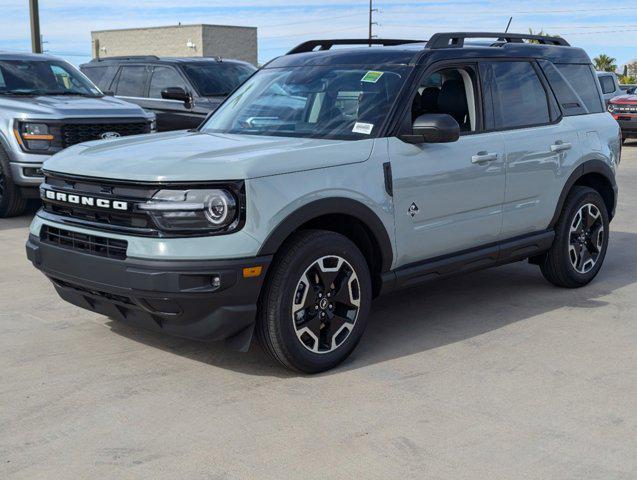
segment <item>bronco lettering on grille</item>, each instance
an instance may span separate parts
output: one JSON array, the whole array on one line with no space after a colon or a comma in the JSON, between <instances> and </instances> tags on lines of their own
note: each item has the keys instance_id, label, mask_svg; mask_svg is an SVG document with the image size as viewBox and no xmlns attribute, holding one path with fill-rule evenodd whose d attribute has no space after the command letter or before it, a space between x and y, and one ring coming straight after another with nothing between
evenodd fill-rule
<instances>
[{"instance_id":1,"label":"bronco lettering on grille","mask_svg":"<svg viewBox=\"0 0 637 480\"><path fill-rule=\"evenodd\" d=\"M129 206L128 202L122 201L118 201L101 198L90 197L81 195L64 193L51 190L45 190L45 198L53 201L90 207L96 207L102 209L109 209L121 211L129 211Z\"/></svg>"}]
</instances>

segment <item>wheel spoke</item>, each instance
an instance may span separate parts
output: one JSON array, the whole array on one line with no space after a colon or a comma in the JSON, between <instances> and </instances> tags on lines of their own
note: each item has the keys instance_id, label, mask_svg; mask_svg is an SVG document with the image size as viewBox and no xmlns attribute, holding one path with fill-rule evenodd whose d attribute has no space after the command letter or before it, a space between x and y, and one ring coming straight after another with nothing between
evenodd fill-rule
<instances>
[{"instance_id":1,"label":"wheel spoke","mask_svg":"<svg viewBox=\"0 0 637 480\"><path fill-rule=\"evenodd\" d=\"M358 314L360 302L360 289L358 278L351 265L344 259L335 255L320 258L308 267L298 283L292 307L293 323L297 336L303 345L309 350L315 353L327 353L339 347L353 330Z\"/></svg>"}]
</instances>

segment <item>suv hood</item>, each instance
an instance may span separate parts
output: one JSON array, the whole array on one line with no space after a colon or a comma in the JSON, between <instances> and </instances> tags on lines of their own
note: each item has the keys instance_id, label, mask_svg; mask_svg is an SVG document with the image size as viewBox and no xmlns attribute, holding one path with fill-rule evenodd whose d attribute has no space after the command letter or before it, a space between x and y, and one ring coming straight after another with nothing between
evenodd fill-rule
<instances>
[{"instance_id":1,"label":"suv hood","mask_svg":"<svg viewBox=\"0 0 637 480\"><path fill-rule=\"evenodd\" d=\"M17 96L13 97L2 95L0 99L0 108L13 111L18 116L24 115L32 118L53 119L68 117L117 117L128 116L145 117L149 116L139 106L108 96L94 98L78 96L57 95L35 96Z\"/></svg>"},{"instance_id":2,"label":"suv hood","mask_svg":"<svg viewBox=\"0 0 637 480\"><path fill-rule=\"evenodd\" d=\"M45 170L73 175L110 179L157 182L239 180L366 161L370 157L373 144L373 139L352 141L222 134L179 131L129 137L113 140L88 142L67 149L51 157L44 165Z\"/></svg>"},{"instance_id":3,"label":"suv hood","mask_svg":"<svg viewBox=\"0 0 637 480\"><path fill-rule=\"evenodd\" d=\"M626 95L621 95L614 97L609 101L612 103L629 104L633 105L633 104L637 105L637 95L631 94L624 94Z\"/></svg>"}]
</instances>

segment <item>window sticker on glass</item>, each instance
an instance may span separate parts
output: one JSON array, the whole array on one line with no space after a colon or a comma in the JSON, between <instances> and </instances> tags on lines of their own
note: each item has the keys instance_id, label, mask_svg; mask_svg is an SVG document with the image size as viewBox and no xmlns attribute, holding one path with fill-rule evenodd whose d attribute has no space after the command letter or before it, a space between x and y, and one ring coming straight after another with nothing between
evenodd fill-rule
<instances>
[{"instance_id":1,"label":"window sticker on glass","mask_svg":"<svg viewBox=\"0 0 637 480\"><path fill-rule=\"evenodd\" d=\"M370 135L374 127L374 124L356 122L354 126L352 131L355 133L365 134L366 135Z\"/></svg>"},{"instance_id":2,"label":"window sticker on glass","mask_svg":"<svg viewBox=\"0 0 637 480\"><path fill-rule=\"evenodd\" d=\"M372 83L377 83L377 82L382 76L384 72L374 71L368 71L361 80L361 82Z\"/></svg>"}]
</instances>

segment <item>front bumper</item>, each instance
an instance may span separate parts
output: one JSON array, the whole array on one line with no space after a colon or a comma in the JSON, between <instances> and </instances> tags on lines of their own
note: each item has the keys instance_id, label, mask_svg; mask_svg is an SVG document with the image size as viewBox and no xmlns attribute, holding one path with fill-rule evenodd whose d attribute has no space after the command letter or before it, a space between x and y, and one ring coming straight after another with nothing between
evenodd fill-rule
<instances>
[{"instance_id":1,"label":"front bumper","mask_svg":"<svg viewBox=\"0 0 637 480\"><path fill-rule=\"evenodd\" d=\"M36 188L43 182L44 178L41 170L42 168L42 163L10 163L12 179L15 184L22 187L31 187Z\"/></svg>"},{"instance_id":2,"label":"front bumper","mask_svg":"<svg viewBox=\"0 0 637 480\"><path fill-rule=\"evenodd\" d=\"M637 137L637 115L632 115L614 114L613 116L617 121L620 127L623 138Z\"/></svg>"},{"instance_id":3,"label":"front bumper","mask_svg":"<svg viewBox=\"0 0 637 480\"><path fill-rule=\"evenodd\" d=\"M208 341L226 340L235 348L246 351L249 346L256 317L258 298L271 257L259 257L247 259L212 261L157 261L134 259L117 260L76 251L49 244L32 234L26 244L27 258L52 281L57 292L65 300L75 305L131 325L182 337ZM258 277L244 278L243 267L262 266L262 273ZM219 276L220 286L216 289L211 282L214 276Z\"/></svg>"}]
</instances>

